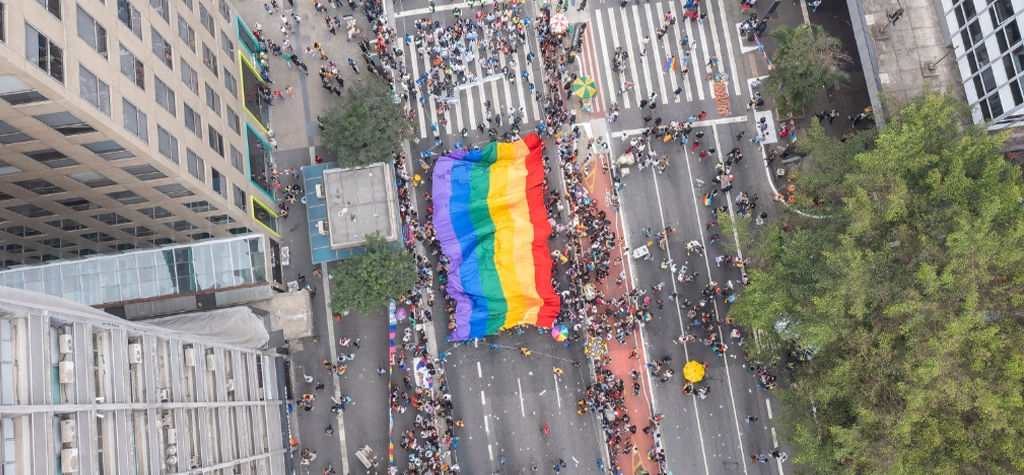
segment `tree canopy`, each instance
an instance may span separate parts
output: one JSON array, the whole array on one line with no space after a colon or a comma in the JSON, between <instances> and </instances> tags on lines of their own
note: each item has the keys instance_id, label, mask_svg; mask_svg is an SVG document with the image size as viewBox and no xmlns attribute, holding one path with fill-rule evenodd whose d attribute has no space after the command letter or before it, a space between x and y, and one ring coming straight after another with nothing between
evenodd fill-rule
<instances>
[{"instance_id":1,"label":"tree canopy","mask_svg":"<svg viewBox=\"0 0 1024 475\"><path fill-rule=\"evenodd\" d=\"M352 256L339 262L331 274L333 285L330 297L332 310L338 313L353 311L364 314L380 309L391 298L397 298L411 291L417 279L417 267L414 255L403 247L393 248L376 232L366 236L365 253Z\"/></svg>"},{"instance_id":2,"label":"tree canopy","mask_svg":"<svg viewBox=\"0 0 1024 475\"><path fill-rule=\"evenodd\" d=\"M1024 300L1024 206L1020 168L1004 160L1000 149L1006 134L990 135L978 126L963 127L968 109L951 95L928 92L901 110L873 140L848 140L846 145L813 132L805 145L820 163L797 177L799 185L830 202L825 219L791 218L788 226L768 225L751 251L757 264L749 270L751 282L729 312L738 322L765 336L749 350L754 358L769 358L779 346L807 348L812 359L792 368L793 387L778 390L784 413L782 431L796 450L792 461L810 473L1022 473L1024 458L1019 446L1024 437L1024 333L1021 325Z\"/></svg>"},{"instance_id":3,"label":"tree canopy","mask_svg":"<svg viewBox=\"0 0 1024 475\"><path fill-rule=\"evenodd\" d=\"M402 141L409 138L412 128L400 104L394 104L392 92L386 83L376 80L357 82L339 99L333 104L321 118L325 129L319 132L324 145L338 155L340 165L345 168L356 167L389 160L392 153L400 149Z\"/></svg>"},{"instance_id":4,"label":"tree canopy","mask_svg":"<svg viewBox=\"0 0 1024 475\"><path fill-rule=\"evenodd\" d=\"M773 29L768 36L779 43L772 59L773 70L766 81L766 93L775 99L777 107L783 110L800 109L820 94L823 87L829 88L849 82L849 75L842 69L852 63L850 56L842 50L842 43L838 38L828 35L821 25L799 25L795 28L783 25Z\"/></svg>"}]
</instances>

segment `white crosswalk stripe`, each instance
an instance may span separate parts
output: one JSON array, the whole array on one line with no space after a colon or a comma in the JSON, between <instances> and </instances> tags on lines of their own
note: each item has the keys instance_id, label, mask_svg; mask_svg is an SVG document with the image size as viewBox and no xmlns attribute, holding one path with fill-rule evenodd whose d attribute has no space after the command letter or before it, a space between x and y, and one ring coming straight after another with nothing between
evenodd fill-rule
<instances>
[{"instance_id":1,"label":"white crosswalk stripe","mask_svg":"<svg viewBox=\"0 0 1024 475\"><path fill-rule=\"evenodd\" d=\"M541 106L535 98L534 92L528 89L531 82L538 88L543 79L536 67L540 59L536 57L533 64L527 62L526 56L532 50L528 47L520 47L514 57L515 67L510 66L509 61L513 56L499 55L500 63L494 66L492 73L488 73L481 57L466 66L466 71L474 76L475 81L479 82L494 74L501 74L501 69L506 65L515 75L515 82L503 77L471 85L456 90L449 111L443 114L448 121L446 126L438 122L438 98L433 98L428 94L424 95L425 87L418 87L417 99L411 106L416 111L419 138L432 138L435 134L432 125L436 124L439 135L458 135L463 128L472 131L480 121L490 127L486 120L484 103L489 100L495 116L501 115L502 126L508 126L508 108L513 107L518 111L521 106L524 111L523 124L541 118ZM417 80L431 69L430 55L419 55L412 42L403 42L402 46L411 79ZM525 69L529 72L529 78L523 78L520 73Z\"/></svg>"},{"instance_id":2,"label":"white crosswalk stripe","mask_svg":"<svg viewBox=\"0 0 1024 475\"><path fill-rule=\"evenodd\" d=\"M653 92L658 93L658 104L690 102L714 97L713 84L705 79L711 68L708 63L713 55L718 59L718 72L725 71L735 78L735 71L725 69L726 60L733 67L734 59L722 57L722 41L729 41L728 37L718 37L731 32L718 31L716 20L723 12L715 12L716 6L712 6L704 22L693 22L681 16L680 4L672 2L631 3L624 8L595 9L593 17L594 38L597 43L595 48L602 71L595 71L604 84L599 84L606 102L617 102L621 109L632 108ZM621 47L628 55L625 71L620 75L611 69L616 47ZM665 14L671 11L676 18L675 24L669 27L662 39L658 41L656 33L665 23ZM665 64L674 55L677 59L677 71L665 71ZM624 94L618 93L626 82L636 83L633 90ZM650 36L646 54L641 58L645 36ZM683 37L689 37L690 46L683 48L680 44ZM674 91L682 87L682 93L676 97ZM691 54L687 63L683 61L687 53ZM683 76L683 68L688 66L689 72Z\"/></svg>"}]
</instances>

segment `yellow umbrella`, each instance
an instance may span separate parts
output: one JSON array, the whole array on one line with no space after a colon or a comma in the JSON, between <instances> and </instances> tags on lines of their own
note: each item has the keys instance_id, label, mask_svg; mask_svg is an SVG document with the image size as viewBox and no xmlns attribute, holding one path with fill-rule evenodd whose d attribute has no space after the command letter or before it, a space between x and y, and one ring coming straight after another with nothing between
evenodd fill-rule
<instances>
[{"instance_id":1,"label":"yellow umbrella","mask_svg":"<svg viewBox=\"0 0 1024 475\"><path fill-rule=\"evenodd\" d=\"M694 361L689 361L683 368L683 375L686 380L690 382L697 382L703 379L705 373L703 365L701 363Z\"/></svg>"},{"instance_id":2,"label":"yellow umbrella","mask_svg":"<svg viewBox=\"0 0 1024 475\"><path fill-rule=\"evenodd\" d=\"M584 76L580 76L572 83L572 89L577 96L583 99L589 99L593 97L597 94L597 90L595 82L591 79Z\"/></svg>"}]
</instances>

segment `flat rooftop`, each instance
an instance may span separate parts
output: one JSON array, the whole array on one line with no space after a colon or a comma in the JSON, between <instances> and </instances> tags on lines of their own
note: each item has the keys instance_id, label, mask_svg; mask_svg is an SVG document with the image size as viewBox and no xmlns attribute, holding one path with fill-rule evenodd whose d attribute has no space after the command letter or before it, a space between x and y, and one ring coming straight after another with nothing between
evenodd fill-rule
<instances>
[{"instance_id":1,"label":"flat rooftop","mask_svg":"<svg viewBox=\"0 0 1024 475\"><path fill-rule=\"evenodd\" d=\"M326 169L323 173L323 192L329 227L330 247L334 250L350 249L363 247L366 235L378 231L389 243L398 240L398 210L396 202L396 184L391 165L384 163L376 163L369 166L349 169Z\"/></svg>"}]
</instances>

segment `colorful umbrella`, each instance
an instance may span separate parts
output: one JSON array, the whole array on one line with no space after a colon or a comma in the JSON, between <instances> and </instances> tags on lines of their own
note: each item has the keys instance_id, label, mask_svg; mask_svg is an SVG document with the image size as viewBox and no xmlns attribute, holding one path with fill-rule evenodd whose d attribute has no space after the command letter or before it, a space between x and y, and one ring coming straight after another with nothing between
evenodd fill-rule
<instances>
[{"instance_id":1,"label":"colorful umbrella","mask_svg":"<svg viewBox=\"0 0 1024 475\"><path fill-rule=\"evenodd\" d=\"M597 94L597 90L595 82L591 79L584 76L580 76L572 83L572 89L577 96L583 99L589 99L593 97Z\"/></svg>"},{"instance_id":2,"label":"colorful umbrella","mask_svg":"<svg viewBox=\"0 0 1024 475\"><path fill-rule=\"evenodd\" d=\"M689 361L683 368L683 375L686 380L690 382L697 382L703 379L705 373L703 365L696 361Z\"/></svg>"},{"instance_id":3,"label":"colorful umbrella","mask_svg":"<svg viewBox=\"0 0 1024 475\"><path fill-rule=\"evenodd\" d=\"M563 14L559 13L552 16L549 24L551 29L553 33L560 34L565 32L568 30L569 24L567 17Z\"/></svg>"},{"instance_id":4,"label":"colorful umbrella","mask_svg":"<svg viewBox=\"0 0 1024 475\"><path fill-rule=\"evenodd\" d=\"M556 341L560 342L564 342L568 338L569 332L568 328L563 325L557 325L552 328L552 336Z\"/></svg>"}]
</instances>

